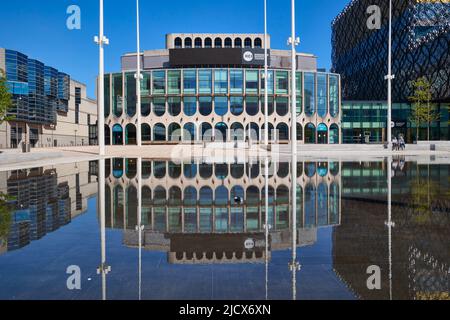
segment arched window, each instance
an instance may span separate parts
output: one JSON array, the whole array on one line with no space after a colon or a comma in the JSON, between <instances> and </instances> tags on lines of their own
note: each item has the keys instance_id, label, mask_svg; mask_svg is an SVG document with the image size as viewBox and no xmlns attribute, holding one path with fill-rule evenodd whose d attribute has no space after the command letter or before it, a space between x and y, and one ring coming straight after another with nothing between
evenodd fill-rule
<instances>
[{"instance_id":1,"label":"arched window","mask_svg":"<svg viewBox=\"0 0 450 320\"><path fill-rule=\"evenodd\" d=\"M208 178L212 177L213 172L213 168L211 164L203 163L202 162L199 166L200 177L204 179L208 179Z\"/></svg>"},{"instance_id":2,"label":"arched window","mask_svg":"<svg viewBox=\"0 0 450 320\"><path fill-rule=\"evenodd\" d=\"M317 130L318 143L321 144L328 144L328 129L326 125L322 123L318 125Z\"/></svg>"},{"instance_id":3,"label":"arched window","mask_svg":"<svg viewBox=\"0 0 450 320\"><path fill-rule=\"evenodd\" d=\"M176 37L178 38L175 38L174 43L175 48L182 48L182 39L180 37Z\"/></svg>"},{"instance_id":4,"label":"arched window","mask_svg":"<svg viewBox=\"0 0 450 320\"><path fill-rule=\"evenodd\" d=\"M117 179L121 178L123 176L124 168L123 163L123 159L121 158L114 158L113 161L113 176Z\"/></svg>"},{"instance_id":5,"label":"arched window","mask_svg":"<svg viewBox=\"0 0 450 320\"><path fill-rule=\"evenodd\" d=\"M166 102L165 98L154 98L153 101L153 111L156 116L160 117L164 115L166 110Z\"/></svg>"},{"instance_id":6,"label":"arched window","mask_svg":"<svg viewBox=\"0 0 450 320\"><path fill-rule=\"evenodd\" d=\"M127 145L137 145L137 139L136 128L134 124L129 124L126 126L125 143Z\"/></svg>"},{"instance_id":7,"label":"arched window","mask_svg":"<svg viewBox=\"0 0 450 320\"><path fill-rule=\"evenodd\" d=\"M251 38L246 38L244 41L244 47L247 48L251 48L252 46L252 42Z\"/></svg>"},{"instance_id":8,"label":"arched window","mask_svg":"<svg viewBox=\"0 0 450 320\"><path fill-rule=\"evenodd\" d=\"M246 175L251 179L256 179L260 174L260 163L258 162L254 163L249 163L246 167Z\"/></svg>"},{"instance_id":9,"label":"arched window","mask_svg":"<svg viewBox=\"0 0 450 320\"><path fill-rule=\"evenodd\" d=\"M189 117L194 116L197 111L197 101L196 97L184 97L183 100L183 104L184 114Z\"/></svg>"},{"instance_id":10,"label":"arched window","mask_svg":"<svg viewBox=\"0 0 450 320\"><path fill-rule=\"evenodd\" d=\"M314 162L306 162L305 165L305 172L306 176L310 178L314 176L316 173L316 163Z\"/></svg>"},{"instance_id":11,"label":"arched window","mask_svg":"<svg viewBox=\"0 0 450 320\"><path fill-rule=\"evenodd\" d=\"M227 177L229 173L228 170L228 164L226 163L221 163L223 164L217 163L219 164L215 164L215 177L221 180L225 180Z\"/></svg>"},{"instance_id":12,"label":"arched window","mask_svg":"<svg viewBox=\"0 0 450 320\"><path fill-rule=\"evenodd\" d=\"M153 165L154 171L154 177L158 179L161 179L165 177L167 168L166 167L166 162L162 161L155 161Z\"/></svg>"},{"instance_id":13,"label":"arched window","mask_svg":"<svg viewBox=\"0 0 450 320\"><path fill-rule=\"evenodd\" d=\"M222 48L222 39L220 38L215 38L214 43L214 47L217 48Z\"/></svg>"},{"instance_id":14,"label":"arched window","mask_svg":"<svg viewBox=\"0 0 450 320\"><path fill-rule=\"evenodd\" d=\"M286 178L289 174L290 168L290 163L286 162L281 162L279 163L278 164L278 169L277 173L278 177L282 178Z\"/></svg>"},{"instance_id":15,"label":"arched window","mask_svg":"<svg viewBox=\"0 0 450 320\"><path fill-rule=\"evenodd\" d=\"M198 38L195 38L194 42L195 48L202 48L203 46L203 42L201 38L197 37Z\"/></svg>"},{"instance_id":16,"label":"arched window","mask_svg":"<svg viewBox=\"0 0 450 320\"><path fill-rule=\"evenodd\" d=\"M153 132L153 140L156 141L166 141L166 128L163 123L158 123L154 125Z\"/></svg>"},{"instance_id":17,"label":"arched window","mask_svg":"<svg viewBox=\"0 0 450 320\"><path fill-rule=\"evenodd\" d=\"M210 38L206 38L204 43L204 47L207 48L212 48L212 39Z\"/></svg>"},{"instance_id":18,"label":"arched window","mask_svg":"<svg viewBox=\"0 0 450 320\"><path fill-rule=\"evenodd\" d=\"M145 123L144 122L141 126L142 143L143 142L150 142L152 138L151 133L151 128L149 124Z\"/></svg>"},{"instance_id":19,"label":"arched window","mask_svg":"<svg viewBox=\"0 0 450 320\"><path fill-rule=\"evenodd\" d=\"M238 163L233 163L235 164L231 164L231 175L234 179L238 179L242 178L245 172L245 168L244 164Z\"/></svg>"},{"instance_id":20,"label":"arched window","mask_svg":"<svg viewBox=\"0 0 450 320\"><path fill-rule=\"evenodd\" d=\"M299 123L297 123L297 141L302 141L303 139L303 128L301 124Z\"/></svg>"},{"instance_id":21,"label":"arched window","mask_svg":"<svg viewBox=\"0 0 450 320\"><path fill-rule=\"evenodd\" d=\"M273 141L274 137L274 127L272 123L269 123L268 127L269 135L269 141ZM262 134L261 134L264 139L265 137L265 122L262 126Z\"/></svg>"},{"instance_id":22,"label":"arched window","mask_svg":"<svg viewBox=\"0 0 450 320\"><path fill-rule=\"evenodd\" d=\"M316 142L316 130L315 126L311 123L308 123L305 127L305 143L308 144L315 144Z\"/></svg>"},{"instance_id":23,"label":"arched window","mask_svg":"<svg viewBox=\"0 0 450 320\"><path fill-rule=\"evenodd\" d=\"M226 38L224 42L224 47L227 48L232 48L232 39L230 38Z\"/></svg>"},{"instance_id":24,"label":"arched window","mask_svg":"<svg viewBox=\"0 0 450 320\"><path fill-rule=\"evenodd\" d=\"M262 42L261 38L256 38L254 42L254 47L257 48L262 48Z\"/></svg>"},{"instance_id":25,"label":"arched window","mask_svg":"<svg viewBox=\"0 0 450 320\"><path fill-rule=\"evenodd\" d=\"M327 175L328 171L328 163L326 162L319 162L317 168L318 175L321 177L325 177Z\"/></svg>"},{"instance_id":26,"label":"arched window","mask_svg":"<svg viewBox=\"0 0 450 320\"><path fill-rule=\"evenodd\" d=\"M278 140L281 141L289 141L289 129L288 125L284 123L281 123L277 125L276 129L278 133Z\"/></svg>"},{"instance_id":27,"label":"arched window","mask_svg":"<svg viewBox=\"0 0 450 320\"><path fill-rule=\"evenodd\" d=\"M242 39L240 38L236 38L234 41L234 47L237 48L242 48Z\"/></svg>"},{"instance_id":28,"label":"arched window","mask_svg":"<svg viewBox=\"0 0 450 320\"><path fill-rule=\"evenodd\" d=\"M182 134L180 125L176 123L171 123L168 128L168 130L169 140L172 141L176 142L181 141L181 136Z\"/></svg>"},{"instance_id":29,"label":"arched window","mask_svg":"<svg viewBox=\"0 0 450 320\"><path fill-rule=\"evenodd\" d=\"M197 191L195 187L190 186L184 189L184 195L183 199L185 207L186 206L195 206L197 203Z\"/></svg>"},{"instance_id":30,"label":"arched window","mask_svg":"<svg viewBox=\"0 0 450 320\"><path fill-rule=\"evenodd\" d=\"M250 124L246 126L246 137L252 141L257 142L259 141L260 136L259 127L257 123L251 122Z\"/></svg>"},{"instance_id":31,"label":"arched window","mask_svg":"<svg viewBox=\"0 0 450 320\"><path fill-rule=\"evenodd\" d=\"M189 38L186 38L184 42L185 42L185 48L192 48L192 39L188 37Z\"/></svg>"},{"instance_id":32,"label":"arched window","mask_svg":"<svg viewBox=\"0 0 450 320\"><path fill-rule=\"evenodd\" d=\"M219 116L224 116L228 111L228 99L227 97L217 96L214 99L214 105L215 113Z\"/></svg>"},{"instance_id":33,"label":"arched window","mask_svg":"<svg viewBox=\"0 0 450 320\"><path fill-rule=\"evenodd\" d=\"M244 128L242 124L240 123L233 123L231 127L231 141L242 141L246 140L243 138L245 137Z\"/></svg>"},{"instance_id":34,"label":"arched window","mask_svg":"<svg viewBox=\"0 0 450 320\"><path fill-rule=\"evenodd\" d=\"M152 162L150 161L142 161L142 179L149 179L151 177L152 169Z\"/></svg>"},{"instance_id":35,"label":"arched window","mask_svg":"<svg viewBox=\"0 0 450 320\"><path fill-rule=\"evenodd\" d=\"M197 164L194 162L190 162L192 163L186 163L183 165L183 169L184 175L186 178L191 179L195 178L197 174Z\"/></svg>"},{"instance_id":36,"label":"arched window","mask_svg":"<svg viewBox=\"0 0 450 320\"><path fill-rule=\"evenodd\" d=\"M329 164L330 172L333 176L337 176L339 173L339 163L337 162L330 162Z\"/></svg>"},{"instance_id":37,"label":"arched window","mask_svg":"<svg viewBox=\"0 0 450 320\"><path fill-rule=\"evenodd\" d=\"M133 179L136 177L137 173L137 159L130 158L125 160L125 169L126 175L128 179Z\"/></svg>"},{"instance_id":38,"label":"arched window","mask_svg":"<svg viewBox=\"0 0 450 320\"><path fill-rule=\"evenodd\" d=\"M221 122L215 125L215 141L218 142L226 142L227 140L228 127L225 123Z\"/></svg>"},{"instance_id":39,"label":"arched window","mask_svg":"<svg viewBox=\"0 0 450 320\"><path fill-rule=\"evenodd\" d=\"M208 123L202 123L201 128L202 137L203 141L208 141L208 142L212 141L212 135L213 135L212 131L212 126Z\"/></svg>"},{"instance_id":40,"label":"arched window","mask_svg":"<svg viewBox=\"0 0 450 320\"><path fill-rule=\"evenodd\" d=\"M151 111L151 98L147 97L142 97L141 104L141 115L144 117L146 117L150 115Z\"/></svg>"},{"instance_id":41,"label":"arched window","mask_svg":"<svg viewBox=\"0 0 450 320\"><path fill-rule=\"evenodd\" d=\"M329 136L329 143L332 144L339 144L340 139L339 134L339 129L338 125L334 124L333 123L330 127Z\"/></svg>"},{"instance_id":42,"label":"arched window","mask_svg":"<svg viewBox=\"0 0 450 320\"><path fill-rule=\"evenodd\" d=\"M254 116L258 114L259 110L259 98L257 97L249 96L247 97L246 98L246 113L250 116Z\"/></svg>"},{"instance_id":43,"label":"arched window","mask_svg":"<svg viewBox=\"0 0 450 320\"><path fill-rule=\"evenodd\" d=\"M286 97L277 97L276 100L276 113L280 116L285 116L287 115L289 111L288 98Z\"/></svg>"},{"instance_id":44,"label":"arched window","mask_svg":"<svg viewBox=\"0 0 450 320\"><path fill-rule=\"evenodd\" d=\"M110 128L109 126L105 124L104 128L105 132L105 145L110 145L111 143L111 133Z\"/></svg>"},{"instance_id":45,"label":"arched window","mask_svg":"<svg viewBox=\"0 0 450 320\"><path fill-rule=\"evenodd\" d=\"M123 145L123 129L121 125L119 124L115 124L113 127L112 131L113 133L113 145Z\"/></svg>"},{"instance_id":46,"label":"arched window","mask_svg":"<svg viewBox=\"0 0 450 320\"><path fill-rule=\"evenodd\" d=\"M188 141L192 142L196 140L196 135L197 137L196 130L196 125L193 123L186 123L183 128L183 141Z\"/></svg>"},{"instance_id":47,"label":"arched window","mask_svg":"<svg viewBox=\"0 0 450 320\"><path fill-rule=\"evenodd\" d=\"M233 115L238 116L242 114L243 112L243 97L230 97L230 110Z\"/></svg>"},{"instance_id":48,"label":"arched window","mask_svg":"<svg viewBox=\"0 0 450 320\"><path fill-rule=\"evenodd\" d=\"M201 115L203 116L207 116L211 114L212 112L212 98L210 97L199 97L199 110Z\"/></svg>"},{"instance_id":49,"label":"arched window","mask_svg":"<svg viewBox=\"0 0 450 320\"><path fill-rule=\"evenodd\" d=\"M178 179L181 175L181 164L175 163L171 161L168 164L168 169L169 177L173 179Z\"/></svg>"},{"instance_id":50,"label":"arched window","mask_svg":"<svg viewBox=\"0 0 450 320\"><path fill-rule=\"evenodd\" d=\"M178 116L181 112L181 98L179 97L169 97L168 100L168 111L171 116Z\"/></svg>"}]
</instances>

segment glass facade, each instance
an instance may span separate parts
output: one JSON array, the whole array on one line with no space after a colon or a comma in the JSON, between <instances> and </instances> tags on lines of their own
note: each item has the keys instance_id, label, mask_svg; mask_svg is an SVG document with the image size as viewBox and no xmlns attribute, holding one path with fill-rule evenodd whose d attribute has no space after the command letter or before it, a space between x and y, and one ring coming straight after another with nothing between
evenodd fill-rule
<instances>
[{"instance_id":1,"label":"glass facade","mask_svg":"<svg viewBox=\"0 0 450 320\"><path fill-rule=\"evenodd\" d=\"M7 84L13 97L13 107L7 112L17 120L43 125L56 123L56 112L68 112L68 103L70 99L70 76L60 72L54 68L45 65L38 60L30 59L25 55L17 51L5 49L5 71L7 79Z\"/></svg>"},{"instance_id":2,"label":"glass facade","mask_svg":"<svg viewBox=\"0 0 450 320\"><path fill-rule=\"evenodd\" d=\"M172 141L186 138L187 141L218 138L218 132L241 129L243 133L229 133L221 135L228 139L243 140L247 137L257 142L262 135L264 114L264 72L260 70L238 69L200 69L180 69L154 70L145 72L142 94L142 115L149 118L145 120L150 125L152 133L152 141ZM296 72L297 90L297 103L296 107L299 127L298 140L313 143L340 143L340 130L329 133L332 124L339 124L340 114L339 75L321 72ZM285 70L268 70L268 115L274 117L275 125L271 123L270 130L280 130L278 135L270 134L271 140L286 141L290 139L290 72ZM117 124L123 127L123 134L127 134L123 124L116 118L129 117L136 113L134 74L129 73L105 74L105 85L112 79L109 91L113 92L111 102L106 101L105 107L111 105L113 110L105 110L106 117L111 117L112 125ZM172 137L176 123L190 133ZM192 118L180 124L180 119L170 118L179 116ZM307 134L306 129L314 127L314 130ZM122 101L125 101L125 112L122 108ZM321 130L315 130L322 121ZM127 142L127 136L118 141ZM199 116L211 118L199 120ZM241 118L232 120L232 116ZM158 130L154 131L157 124Z\"/></svg>"}]
</instances>

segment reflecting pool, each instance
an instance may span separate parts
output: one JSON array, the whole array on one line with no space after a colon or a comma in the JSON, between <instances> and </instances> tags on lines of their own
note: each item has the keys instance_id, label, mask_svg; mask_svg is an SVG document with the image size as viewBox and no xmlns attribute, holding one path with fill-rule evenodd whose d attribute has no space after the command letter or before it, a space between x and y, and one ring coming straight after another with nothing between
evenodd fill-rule
<instances>
[{"instance_id":1,"label":"reflecting pool","mask_svg":"<svg viewBox=\"0 0 450 320\"><path fill-rule=\"evenodd\" d=\"M166 299L213 300L344 299L450 299L450 163L396 158L376 159L360 162L303 160L281 162L255 161L228 163L212 163L199 159L184 163L139 158L133 159L114 158L96 161L0 172L0 299Z\"/></svg>"}]
</instances>

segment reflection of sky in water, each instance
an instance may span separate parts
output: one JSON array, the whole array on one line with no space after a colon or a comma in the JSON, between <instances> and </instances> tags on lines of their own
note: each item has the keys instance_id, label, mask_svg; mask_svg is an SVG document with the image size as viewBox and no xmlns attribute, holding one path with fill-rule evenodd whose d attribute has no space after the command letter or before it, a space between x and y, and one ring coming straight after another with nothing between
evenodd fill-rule
<instances>
[{"instance_id":1,"label":"reflection of sky in water","mask_svg":"<svg viewBox=\"0 0 450 320\"><path fill-rule=\"evenodd\" d=\"M70 224L19 250L10 252L0 256L0 299L101 299L101 278L95 273L100 261L100 242L99 227L96 215L96 197L88 201L88 213L73 220ZM142 257L142 298L150 299L265 299L265 264L213 265L168 265L166 252L153 252L144 250ZM332 228L318 230L318 242L309 247L298 248L299 260L303 267L297 276L297 293L299 299L352 299L348 290L337 278L332 271L331 240ZM122 244L123 232L107 230L106 236L107 246L107 264L112 266L112 271L107 277L107 299L138 299L138 250L126 247ZM272 251L272 260L269 266L269 299L291 299L292 295L291 273L288 267L291 257L290 250ZM82 291L67 291L65 268L70 265L80 265L82 272Z\"/></svg>"}]
</instances>

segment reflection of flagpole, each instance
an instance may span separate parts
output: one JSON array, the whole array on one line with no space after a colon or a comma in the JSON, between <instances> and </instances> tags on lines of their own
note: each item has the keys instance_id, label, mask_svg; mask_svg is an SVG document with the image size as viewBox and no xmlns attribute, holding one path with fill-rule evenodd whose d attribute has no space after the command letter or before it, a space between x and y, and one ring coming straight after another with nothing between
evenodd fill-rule
<instances>
[{"instance_id":1,"label":"reflection of flagpole","mask_svg":"<svg viewBox=\"0 0 450 320\"><path fill-rule=\"evenodd\" d=\"M389 296L391 301L393 299L392 290L392 228L395 227L395 223L392 220L392 157L388 157L387 161L388 179L387 183L388 185L388 220L386 224L388 228L388 245L389 259L388 257L389 263Z\"/></svg>"},{"instance_id":2,"label":"reflection of flagpole","mask_svg":"<svg viewBox=\"0 0 450 320\"><path fill-rule=\"evenodd\" d=\"M292 273L292 299L295 300L297 299L297 278L296 280L297 271L300 271L301 266L297 261L297 155L294 153L292 153L291 168L291 176L292 184L291 188L292 190L291 194L292 212L292 217L291 221L292 225L292 261L289 265L290 269Z\"/></svg>"},{"instance_id":3,"label":"reflection of flagpole","mask_svg":"<svg viewBox=\"0 0 450 320\"><path fill-rule=\"evenodd\" d=\"M101 274L102 278L102 300L106 300L106 275L111 271L111 267L106 265L106 236L105 213L105 159L100 159L99 161L98 178L98 187L99 191L98 196L98 208L100 220L100 224L101 244L101 264L97 270L97 274Z\"/></svg>"},{"instance_id":4,"label":"reflection of flagpole","mask_svg":"<svg viewBox=\"0 0 450 320\"><path fill-rule=\"evenodd\" d=\"M139 256L138 268L139 284L139 300L141 300L142 288L141 289L142 277L142 231L144 226L142 224L142 158L138 158L137 163L138 190L137 195L138 195L137 216L137 224L136 228L138 232Z\"/></svg>"},{"instance_id":5,"label":"reflection of flagpole","mask_svg":"<svg viewBox=\"0 0 450 320\"><path fill-rule=\"evenodd\" d=\"M266 155L265 162L265 226L264 224L265 232L265 284L266 300L268 300L268 284L269 278L268 280L269 262L269 232L270 228L268 216L269 214L269 160L267 156Z\"/></svg>"}]
</instances>

